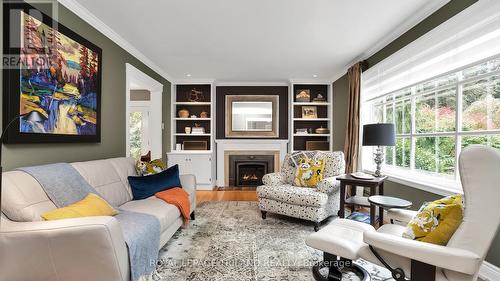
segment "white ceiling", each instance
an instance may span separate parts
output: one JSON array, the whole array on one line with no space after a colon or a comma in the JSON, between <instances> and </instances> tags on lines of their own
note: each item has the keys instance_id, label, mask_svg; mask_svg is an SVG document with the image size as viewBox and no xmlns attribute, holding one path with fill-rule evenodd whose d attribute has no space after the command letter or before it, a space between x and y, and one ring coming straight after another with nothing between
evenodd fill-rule
<instances>
[{"instance_id":1,"label":"white ceiling","mask_svg":"<svg viewBox=\"0 0 500 281\"><path fill-rule=\"evenodd\" d=\"M345 67L356 59L386 44L429 14L429 10L438 9L434 0L243 0L75 0L151 61L154 65L175 80L188 79L214 79L227 82L278 82L293 79L312 79L315 74L319 80L331 80L345 71Z\"/></svg>"}]
</instances>

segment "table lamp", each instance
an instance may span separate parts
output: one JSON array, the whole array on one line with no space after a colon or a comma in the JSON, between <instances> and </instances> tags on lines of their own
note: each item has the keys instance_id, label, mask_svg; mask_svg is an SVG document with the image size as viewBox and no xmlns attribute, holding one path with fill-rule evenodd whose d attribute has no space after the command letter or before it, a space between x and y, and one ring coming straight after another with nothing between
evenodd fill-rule
<instances>
[{"instance_id":1,"label":"table lamp","mask_svg":"<svg viewBox=\"0 0 500 281\"><path fill-rule=\"evenodd\" d=\"M378 123L376 124L368 124L363 126L363 136L362 145L365 146L377 146L377 147L374 153L374 161L376 164L376 170L374 175L377 177L381 177L381 164L383 163L384 155L383 151L382 146L395 146L395 127L393 123Z\"/></svg>"}]
</instances>

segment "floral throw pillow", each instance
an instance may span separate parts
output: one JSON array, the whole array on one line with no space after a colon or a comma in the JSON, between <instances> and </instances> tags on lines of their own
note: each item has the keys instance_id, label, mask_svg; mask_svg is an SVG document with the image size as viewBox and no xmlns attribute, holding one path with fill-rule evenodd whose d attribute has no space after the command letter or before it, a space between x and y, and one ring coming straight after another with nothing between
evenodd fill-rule
<instances>
[{"instance_id":1,"label":"floral throw pillow","mask_svg":"<svg viewBox=\"0 0 500 281\"><path fill-rule=\"evenodd\" d=\"M324 175L325 161L322 159L313 159L304 157L300 159L296 168L296 171L294 183L295 186L308 187L316 187L319 182L323 179Z\"/></svg>"},{"instance_id":2,"label":"floral throw pillow","mask_svg":"<svg viewBox=\"0 0 500 281\"><path fill-rule=\"evenodd\" d=\"M138 175L143 176L151 175L159 173L163 171L167 168L166 164L160 159L156 159L149 162L141 161L137 161L136 166L136 170Z\"/></svg>"},{"instance_id":3,"label":"floral throw pillow","mask_svg":"<svg viewBox=\"0 0 500 281\"><path fill-rule=\"evenodd\" d=\"M428 203L424 203L415 217L409 222L403 235L404 238L406 238L445 246L462 222L463 218L463 199L462 195L459 194L450 196Z\"/></svg>"}]
</instances>

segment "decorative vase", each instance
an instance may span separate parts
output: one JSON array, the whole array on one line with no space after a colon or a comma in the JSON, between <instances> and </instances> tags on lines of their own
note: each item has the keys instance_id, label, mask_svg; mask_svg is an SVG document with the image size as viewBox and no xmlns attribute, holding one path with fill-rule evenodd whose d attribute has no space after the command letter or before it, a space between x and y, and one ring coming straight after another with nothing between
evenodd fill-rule
<instances>
[{"instance_id":1,"label":"decorative vase","mask_svg":"<svg viewBox=\"0 0 500 281\"><path fill-rule=\"evenodd\" d=\"M189 116L189 111L186 109L182 109L178 111L178 114L180 118L188 118Z\"/></svg>"},{"instance_id":2,"label":"decorative vase","mask_svg":"<svg viewBox=\"0 0 500 281\"><path fill-rule=\"evenodd\" d=\"M185 127L185 133L187 134L191 134L191 129L192 131L191 127Z\"/></svg>"}]
</instances>

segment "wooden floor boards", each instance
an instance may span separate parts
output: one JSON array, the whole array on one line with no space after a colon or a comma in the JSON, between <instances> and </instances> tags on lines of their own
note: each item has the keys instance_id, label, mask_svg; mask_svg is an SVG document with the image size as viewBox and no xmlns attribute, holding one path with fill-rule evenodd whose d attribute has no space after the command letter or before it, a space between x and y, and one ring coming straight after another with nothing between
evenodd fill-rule
<instances>
[{"instance_id":1,"label":"wooden floor boards","mask_svg":"<svg viewBox=\"0 0 500 281\"><path fill-rule=\"evenodd\" d=\"M257 201L257 196L255 190L218 190L214 191L196 191L197 201L197 205L203 202L212 201Z\"/></svg>"}]
</instances>

